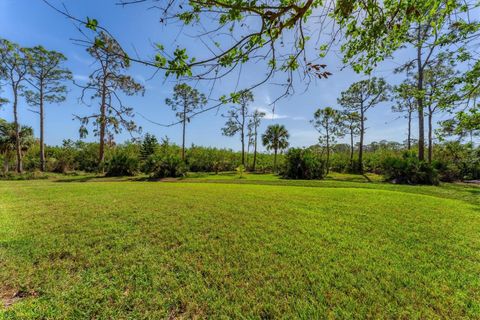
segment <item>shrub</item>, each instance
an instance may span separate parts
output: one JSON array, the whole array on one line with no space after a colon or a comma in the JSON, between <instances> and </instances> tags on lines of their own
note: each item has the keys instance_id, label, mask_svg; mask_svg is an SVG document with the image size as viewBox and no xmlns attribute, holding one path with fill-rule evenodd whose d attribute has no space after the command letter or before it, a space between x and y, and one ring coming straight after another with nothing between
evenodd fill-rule
<instances>
[{"instance_id":1,"label":"shrub","mask_svg":"<svg viewBox=\"0 0 480 320\"><path fill-rule=\"evenodd\" d=\"M330 157L330 170L336 172L351 172L352 170L352 164L350 162L349 155L346 153L332 153ZM354 166L353 168L357 168L357 166Z\"/></svg>"},{"instance_id":2,"label":"shrub","mask_svg":"<svg viewBox=\"0 0 480 320\"><path fill-rule=\"evenodd\" d=\"M245 171L245 168L242 164L240 165L236 168L236 170L239 174L239 178L242 179L243 177L243 175Z\"/></svg>"},{"instance_id":3,"label":"shrub","mask_svg":"<svg viewBox=\"0 0 480 320\"><path fill-rule=\"evenodd\" d=\"M192 145L186 152L186 157L188 165L190 171L195 172L210 172L229 171L233 171L240 163L241 156L240 153L232 151L233 150L202 147Z\"/></svg>"},{"instance_id":4,"label":"shrub","mask_svg":"<svg viewBox=\"0 0 480 320\"><path fill-rule=\"evenodd\" d=\"M142 160L146 160L149 156L155 153L159 146L158 141L154 135L147 133L144 138L141 144L140 149L140 157Z\"/></svg>"},{"instance_id":5,"label":"shrub","mask_svg":"<svg viewBox=\"0 0 480 320\"><path fill-rule=\"evenodd\" d=\"M432 163L433 167L438 171L440 181L447 182L451 182L456 181L462 179L462 173L461 171L455 164L446 162L441 160L437 160Z\"/></svg>"},{"instance_id":6,"label":"shrub","mask_svg":"<svg viewBox=\"0 0 480 320\"><path fill-rule=\"evenodd\" d=\"M325 169L324 164L320 157L310 149L294 148L290 148L286 154L285 159L285 166L283 174L284 178L297 179L322 179L325 174Z\"/></svg>"},{"instance_id":7,"label":"shrub","mask_svg":"<svg viewBox=\"0 0 480 320\"><path fill-rule=\"evenodd\" d=\"M139 166L139 161L137 156L127 151L128 150L119 149L112 154L110 159L106 163L106 176L132 176L137 174Z\"/></svg>"},{"instance_id":8,"label":"shrub","mask_svg":"<svg viewBox=\"0 0 480 320\"><path fill-rule=\"evenodd\" d=\"M383 170L386 180L401 184L414 184L437 185L439 184L438 174L433 166L423 161L419 161L415 153L409 152L405 152L401 158L397 157L390 157L385 159L383 165Z\"/></svg>"},{"instance_id":9,"label":"shrub","mask_svg":"<svg viewBox=\"0 0 480 320\"><path fill-rule=\"evenodd\" d=\"M47 158L46 169L48 171L60 173L65 173L69 171L74 170L76 165L75 160L76 151L72 146L64 143L63 147L48 148L49 154Z\"/></svg>"},{"instance_id":10,"label":"shrub","mask_svg":"<svg viewBox=\"0 0 480 320\"><path fill-rule=\"evenodd\" d=\"M87 143L79 141L75 143L75 147L78 151L76 154L75 161L78 165L78 170L89 172L95 172L99 169L98 165L98 161L99 147L98 143Z\"/></svg>"},{"instance_id":11,"label":"shrub","mask_svg":"<svg viewBox=\"0 0 480 320\"><path fill-rule=\"evenodd\" d=\"M436 147L434 150L435 167L439 172L442 181L467 180L480 179L480 147L475 148L472 143L461 144L459 141L450 141Z\"/></svg>"},{"instance_id":12,"label":"shrub","mask_svg":"<svg viewBox=\"0 0 480 320\"><path fill-rule=\"evenodd\" d=\"M147 160L144 168L148 169L148 173L150 173L152 177L156 178L175 177L180 177L185 176L187 171L187 167L186 167L179 155L169 153L167 154L155 154L150 156Z\"/></svg>"}]
</instances>

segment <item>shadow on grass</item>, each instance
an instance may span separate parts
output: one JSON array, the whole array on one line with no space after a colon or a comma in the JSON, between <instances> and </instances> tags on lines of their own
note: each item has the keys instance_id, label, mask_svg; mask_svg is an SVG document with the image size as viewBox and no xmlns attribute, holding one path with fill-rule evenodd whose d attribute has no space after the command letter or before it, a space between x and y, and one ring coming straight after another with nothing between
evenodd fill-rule
<instances>
[{"instance_id":1,"label":"shadow on grass","mask_svg":"<svg viewBox=\"0 0 480 320\"><path fill-rule=\"evenodd\" d=\"M132 177L124 176L116 177L102 176L98 175L100 176L85 176L81 177L63 178L59 178L51 181L58 183L84 182L117 182L138 181L147 181L151 180L147 177L131 176Z\"/></svg>"},{"instance_id":2,"label":"shadow on grass","mask_svg":"<svg viewBox=\"0 0 480 320\"><path fill-rule=\"evenodd\" d=\"M99 179L103 177L90 176L86 176L84 177L65 178L60 178L52 181L55 182L60 183L77 182L88 182L94 179Z\"/></svg>"}]
</instances>

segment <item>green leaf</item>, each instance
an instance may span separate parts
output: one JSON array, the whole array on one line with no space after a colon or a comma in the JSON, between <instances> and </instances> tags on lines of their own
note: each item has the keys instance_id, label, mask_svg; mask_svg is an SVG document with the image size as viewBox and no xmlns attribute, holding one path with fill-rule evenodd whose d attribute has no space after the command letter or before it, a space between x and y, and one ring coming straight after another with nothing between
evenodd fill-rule
<instances>
[{"instance_id":1,"label":"green leaf","mask_svg":"<svg viewBox=\"0 0 480 320\"><path fill-rule=\"evenodd\" d=\"M88 16L87 19L86 28L90 29L94 31L97 31L98 23L99 22L95 19L90 19Z\"/></svg>"}]
</instances>

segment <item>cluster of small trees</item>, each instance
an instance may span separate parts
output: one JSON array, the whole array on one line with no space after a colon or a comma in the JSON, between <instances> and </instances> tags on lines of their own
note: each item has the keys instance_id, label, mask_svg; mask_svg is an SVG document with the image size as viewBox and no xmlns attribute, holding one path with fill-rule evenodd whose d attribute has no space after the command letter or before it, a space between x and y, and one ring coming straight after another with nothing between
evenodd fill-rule
<instances>
[{"instance_id":1,"label":"cluster of small trees","mask_svg":"<svg viewBox=\"0 0 480 320\"><path fill-rule=\"evenodd\" d=\"M352 172L363 173L364 167L363 157L366 128L367 112L379 104L393 101L392 112L401 113L407 121L407 130L406 149L411 151L413 138L412 131L412 121L415 113L417 113L419 132L417 145L419 162L424 160L424 145L427 144L427 164L432 164L434 152L434 116L441 113L448 114L453 112L457 106L455 102L455 86L450 82L451 76L455 73L451 59L447 64L447 55L440 55L437 60L431 60L422 72L424 80L422 92L418 91L409 72L407 79L397 86L391 86L382 78L373 77L367 80L363 80L352 84L346 91L342 92L337 102L343 109L339 110L329 107L318 109L314 114L314 118L311 122L320 134L319 143L326 149L326 165L328 173L331 146L341 137L348 135L350 142L350 163ZM448 126L452 120L439 123L437 135L441 139L450 134ZM357 162L354 159L355 139L358 135L359 140L356 145L358 150ZM424 123L425 119L427 123L427 141L424 140ZM478 134L478 128L471 126L470 135ZM416 99L422 94L422 99ZM400 69L409 68L404 66ZM417 104L421 102L421 107Z\"/></svg>"},{"instance_id":2,"label":"cluster of small trees","mask_svg":"<svg viewBox=\"0 0 480 320\"><path fill-rule=\"evenodd\" d=\"M66 99L67 88L66 82L72 79L72 73L65 67L66 57L59 52L48 50L40 46L29 48L24 48L5 39L0 39L0 79L6 83L12 97L13 125L15 136L16 172L23 172L21 126L18 117L18 110L21 96L25 97L27 104L35 108L33 111L39 114L40 124L40 170L45 171L45 134L44 130L45 110L45 105L51 103L60 103ZM133 113L133 109L123 104L119 97L119 91L127 95L132 95L143 92L144 88L130 76L123 74L130 64L130 60L122 58L123 51L118 43L105 33L101 33L97 39L96 43L88 47L87 51L94 59L96 67L90 75L87 84L82 86L82 101L88 97L99 102L97 112L87 116L75 116L81 122L80 131L81 137L85 137L88 133L87 125L93 121L95 135L99 136L99 143L98 164L104 163L105 145L109 139L113 139L113 134L119 132L124 128L130 131L134 131L138 129L136 125L130 118ZM2 98L2 104L9 103L6 99Z\"/></svg>"},{"instance_id":3,"label":"cluster of small trees","mask_svg":"<svg viewBox=\"0 0 480 320\"><path fill-rule=\"evenodd\" d=\"M32 135L31 128L27 127L23 128L19 123L18 112L20 96L24 94L27 104L35 108L33 111L39 114L40 128L40 169L45 170L44 133L45 105L49 103L56 103L64 101L67 90L64 81L71 79L71 72L63 66L66 60L64 55L58 52L48 50L40 46L29 48L24 48L5 39L0 39L0 81L4 80L7 87L11 89L13 118L13 124L2 124L4 134L2 139L10 140L9 136L13 133L12 139L15 145L14 151L16 156L16 172L23 172L22 157L22 150L25 146L26 135ZM3 149L4 153L10 153L11 146L5 142ZM2 98L2 104L8 103L8 99Z\"/></svg>"}]
</instances>

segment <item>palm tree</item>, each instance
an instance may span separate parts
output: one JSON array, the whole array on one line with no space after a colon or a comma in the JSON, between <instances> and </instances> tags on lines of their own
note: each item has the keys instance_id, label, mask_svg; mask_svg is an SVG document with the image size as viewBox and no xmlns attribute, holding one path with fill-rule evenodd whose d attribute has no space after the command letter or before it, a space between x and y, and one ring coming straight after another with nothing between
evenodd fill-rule
<instances>
[{"instance_id":1,"label":"palm tree","mask_svg":"<svg viewBox=\"0 0 480 320\"><path fill-rule=\"evenodd\" d=\"M289 147L289 143L288 142L289 134L284 125L276 124L267 127L266 132L262 136L263 145L269 150L274 150L274 172L278 171L277 170L277 156L278 150L283 150Z\"/></svg>"},{"instance_id":2,"label":"palm tree","mask_svg":"<svg viewBox=\"0 0 480 320\"><path fill-rule=\"evenodd\" d=\"M13 154L16 149L16 140L15 123L9 123L2 119L0 119L0 152L4 158L4 172L9 172L9 161ZM34 143L33 130L30 126L22 126L19 133L20 141L20 147L22 152L26 152Z\"/></svg>"}]
</instances>

